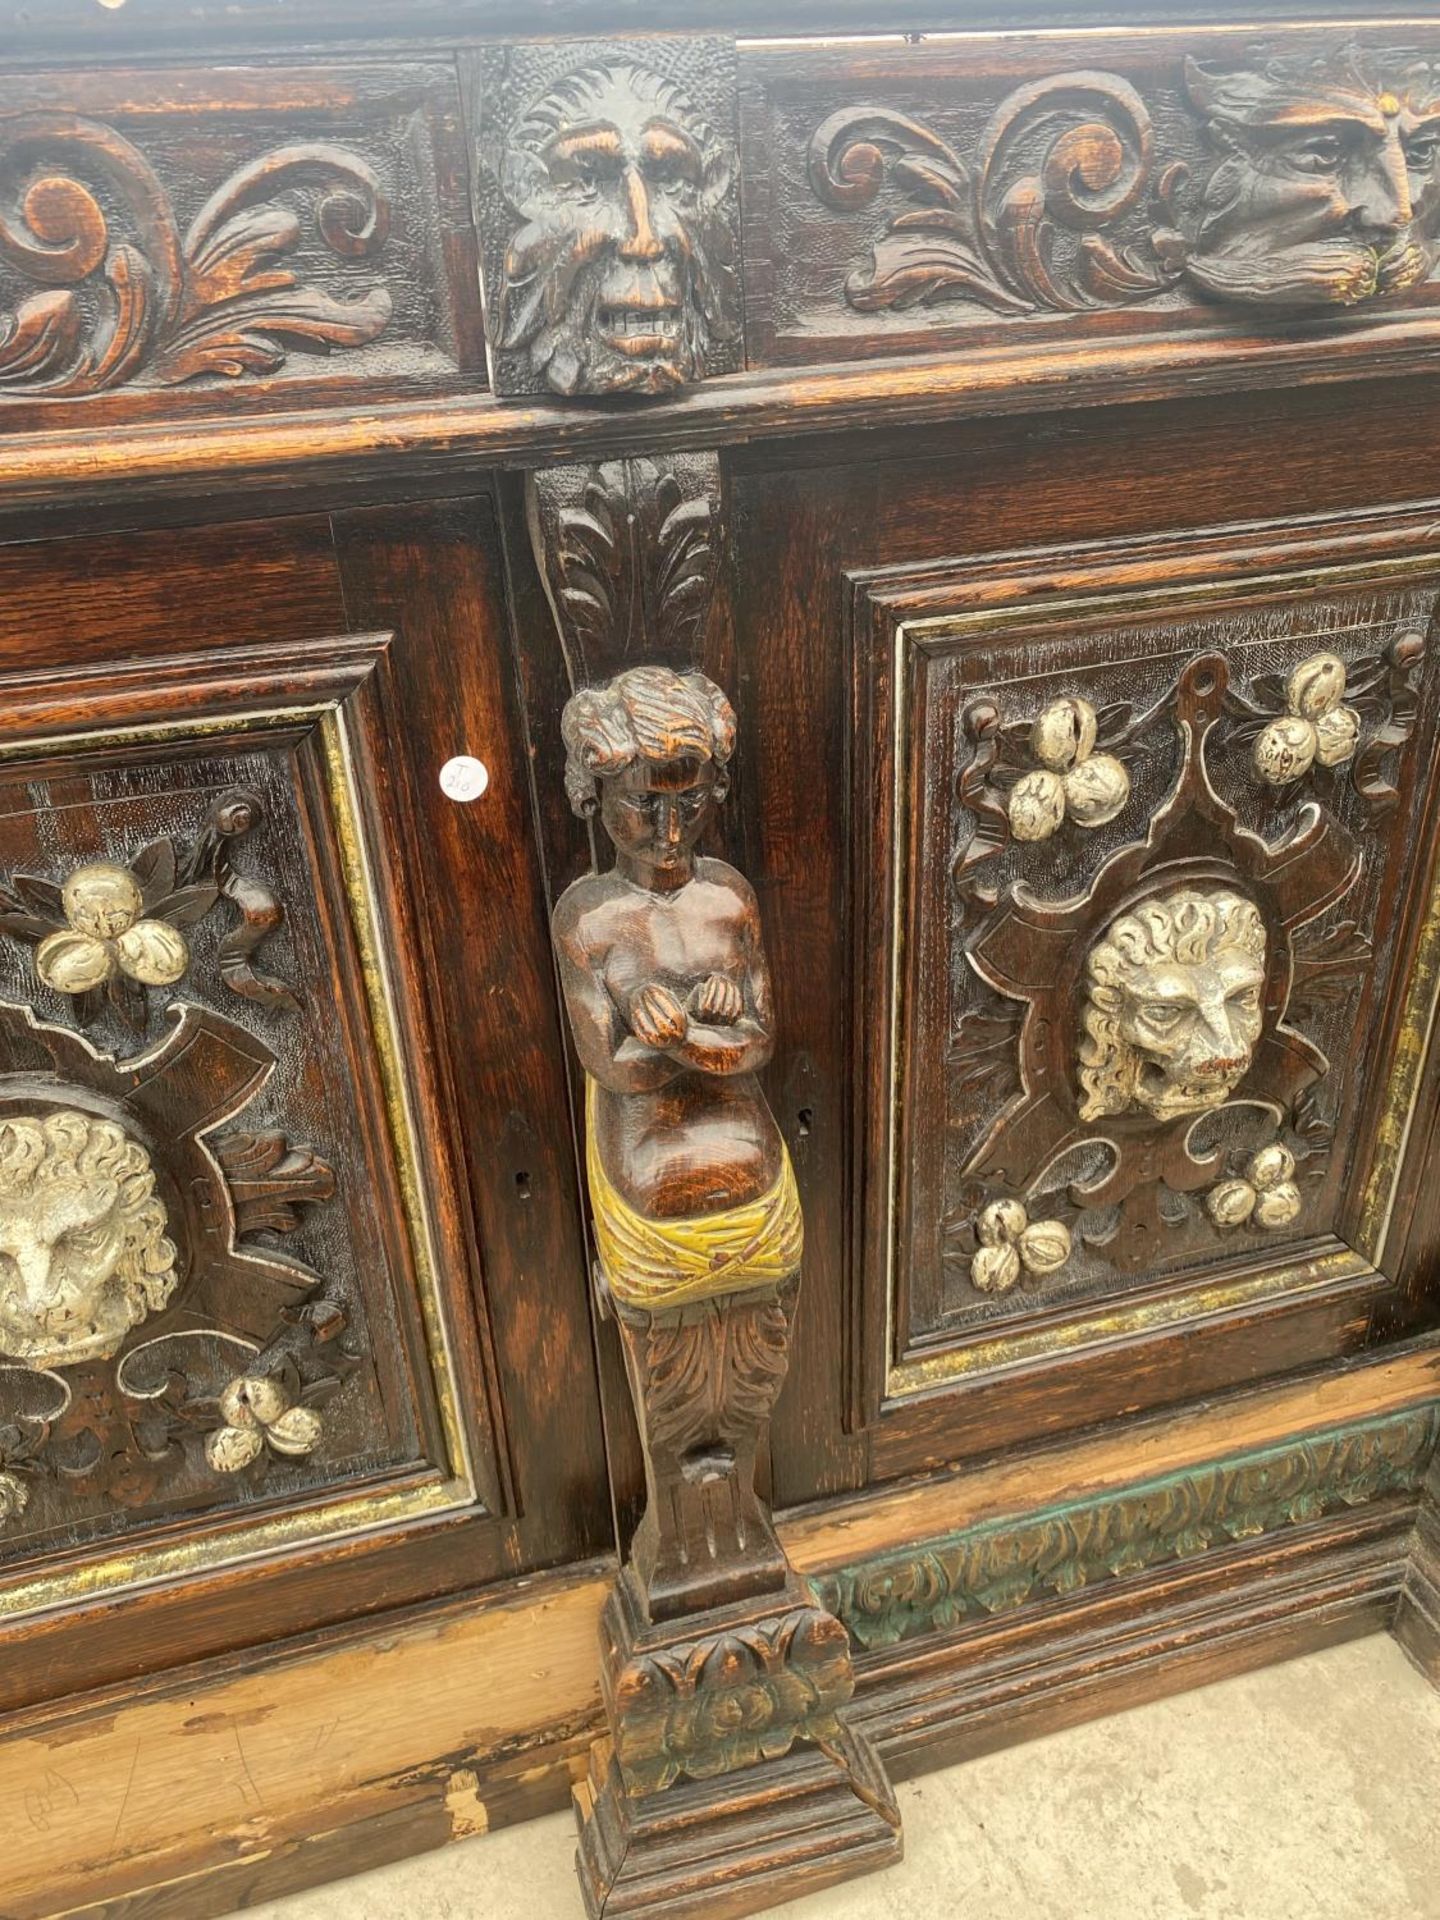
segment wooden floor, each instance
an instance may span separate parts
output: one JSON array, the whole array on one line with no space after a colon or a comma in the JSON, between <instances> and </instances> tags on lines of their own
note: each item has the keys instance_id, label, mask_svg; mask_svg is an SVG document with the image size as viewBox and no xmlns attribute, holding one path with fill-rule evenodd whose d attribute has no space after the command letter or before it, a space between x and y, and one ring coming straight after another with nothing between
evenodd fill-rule
<instances>
[{"instance_id":1,"label":"wooden floor","mask_svg":"<svg viewBox=\"0 0 1440 1920\"><path fill-rule=\"evenodd\" d=\"M901 1787L908 1855L901 1867L784 1908L793 1920L1126 1920L1440 1920L1435 1850L1440 1789L1440 1702L1389 1636L1374 1636L1124 1713L924 1777ZM577 1920L582 1910L571 1867L573 1830L557 1815L465 1842L376 1873L251 1910L251 1920Z\"/></svg>"}]
</instances>

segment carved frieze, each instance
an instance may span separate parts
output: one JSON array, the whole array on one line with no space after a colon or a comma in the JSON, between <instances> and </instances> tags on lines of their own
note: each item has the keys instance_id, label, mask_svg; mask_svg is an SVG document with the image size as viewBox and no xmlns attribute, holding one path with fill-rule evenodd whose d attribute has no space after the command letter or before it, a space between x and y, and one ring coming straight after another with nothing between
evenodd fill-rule
<instances>
[{"instance_id":1,"label":"carved frieze","mask_svg":"<svg viewBox=\"0 0 1440 1920\"><path fill-rule=\"evenodd\" d=\"M874 104L842 108L815 129L807 158L812 189L828 205L842 211L872 204L888 179L904 202L845 283L845 299L859 312L970 302L999 314L1075 311L1154 300L1182 283L1204 298L1234 305L1301 309L1349 305L1410 290L1433 272L1440 201L1440 80L1428 64L1380 60L1351 45L1318 56L1280 57L1222 71L1185 57L1179 94L1198 128L1199 140L1168 153L1144 97L1119 73L1067 71L1019 86L998 105L975 150L963 154L923 120Z\"/></svg>"},{"instance_id":2,"label":"carved frieze","mask_svg":"<svg viewBox=\"0 0 1440 1920\"><path fill-rule=\"evenodd\" d=\"M139 147L110 124L73 115L35 113L8 120L0 144L0 260L30 287L0 320L0 396L77 397L132 383L169 387L204 376L274 374L297 348L313 354L362 346L380 337L392 315L392 295L374 265L382 257L391 219L387 189L365 157L341 145L318 141L275 146L234 170L186 223L177 210L174 193ZM341 272L317 273L312 262L318 248ZM370 266L359 279L351 262Z\"/></svg>"},{"instance_id":3,"label":"carved frieze","mask_svg":"<svg viewBox=\"0 0 1440 1920\"><path fill-rule=\"evenodd\" d=\"M1089 374L1085 342L1186 333L1249 351L1260 331L1290 334L1307 321L1432 310L1440 301L1435 270L1440 227L1440 43L1432 28L1414 23L1390 33L1279 26L1241 42L1227 32L1097 29L1080 42L975 33L961 42L833 48L819 67L798 48L747 49L741 67L748 364L774 367L921 349L963 335L1047 355L1072 345Z\"/></svg>"},{"instance_id":4,"label":"carved frieze","mask_svg":"<svg viewBox=\"0 0 1440 1920\"><path fill-rule=\"evenodd\" d=\"M1106 234L1145 201L1156 153L1150 110L1132 84L1116 74L1081 70L1027 83L1000 102L974 153L963 155L924 120L869 102L839 109L815 128L808 151L811 188L826 205L846 212L874 204L889 176L905 204L888 219L866 264L855 266L844 282L844 298L858 313L951 303L974 303L996 314L1078 310L1099 302L1143 298L1163 290L1171 274L1115 250Z\"/></svg>"},{"instance_id":5,"label":"carved frieze","mask_svg":"<svg viewBox=\"0 0 1440 1920\"><path fill-rule=\"evenodd\" d=\"M497 394L658 394L741 365L735 50L726 39L636 39L619 42L544 42L489 49L474 57L470 100L477 141L476 200L482 250L492 384Z\"/></svg>"}]
</instances>

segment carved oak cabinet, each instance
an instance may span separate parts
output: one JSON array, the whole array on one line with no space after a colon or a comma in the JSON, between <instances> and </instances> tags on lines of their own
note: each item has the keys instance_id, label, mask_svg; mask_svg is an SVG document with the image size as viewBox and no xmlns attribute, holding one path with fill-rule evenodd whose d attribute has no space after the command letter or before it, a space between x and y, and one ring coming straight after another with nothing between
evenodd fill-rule
<instances>
[{"instance_id":1,"label":"carved oak cabinet","mask_svg":"<svg viewBox=\"0 0 1440 1920\"><path fill-rule=\"evenodd\" d=\"M1440 1060L1440 26L1393 6L949 0L717 0L696 28L663 0L56 0L0 9L0 1796L3 1912L209 1915L574 1801L579 1913L739 1914L895 1858L903 1775L1347 1635L1388 1628L1440 1680Z\"/></svg>"}]
</instances>

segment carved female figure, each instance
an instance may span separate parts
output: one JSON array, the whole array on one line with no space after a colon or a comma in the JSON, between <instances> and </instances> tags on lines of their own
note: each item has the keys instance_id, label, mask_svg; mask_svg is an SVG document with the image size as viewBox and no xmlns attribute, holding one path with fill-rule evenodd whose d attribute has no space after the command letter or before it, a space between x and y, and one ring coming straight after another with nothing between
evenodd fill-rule
<instances>
[{"instance_id":1,"label":"carved female figure","mask_svg":"<svg viewBox=\"0 0 1440 1920\"><path fill-rule=\"evenodd\" d=\"M755 1076L772 1054L771 995L753 889L733 867L694 851L726 788L736 720L725 694L704 676L643 666L623 673L605 689L575 694L563 715L568 792L581 813L598 811L617 854L613 870L576 881L555 908L555 933L567 1008L586 1075L589 1176L602 1269L613 1294L624 1303L651 1308L777 1282L797 1271L802 1221L787 1153Z\"/></svg>"}]
</instances>

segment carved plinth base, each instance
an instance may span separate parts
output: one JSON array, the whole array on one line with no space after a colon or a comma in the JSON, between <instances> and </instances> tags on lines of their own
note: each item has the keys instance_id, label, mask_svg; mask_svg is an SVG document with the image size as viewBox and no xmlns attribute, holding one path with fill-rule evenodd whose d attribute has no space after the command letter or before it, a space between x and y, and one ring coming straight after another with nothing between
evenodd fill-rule
<instances>
[{"instance_id":1,"label":"carved plinth base","mask_svg":"<svg viewBox=\"0 0 1440 1920\"><path fill-rule=\"evenodd\" d=\"M647 1623L640 1584L627 1567L607 1603L602 1620L602 1677L611 1734L593 1747L588 1780L574 1794L581 1841L576 1862L591 1915L655 1912L737 1916L887 1864L901 1854L899 1815L886 1775L868 1742L846 1722L854 1677L845 1630L793 1573L778 1595L694 1613L685 1622Z\"/></svg>"},{"instance_id":2,"label":"carved plinth base","mask_svg":"<svg viewBox=\"0 0 1440 1920\"><path fill-rule=\"evenodd\" d=\"M900 1828L860 1796L845 1769L816 1748L797 1748L780 1760L640 1799L626 1793L608 1740L592 1748L590 1773L573 1795L580 1837L576 1866L590 1920L633 1914L702 1915L711 1920L748 1914L888 1865L902 1856Z\"/></svg>"}]
</instances>

